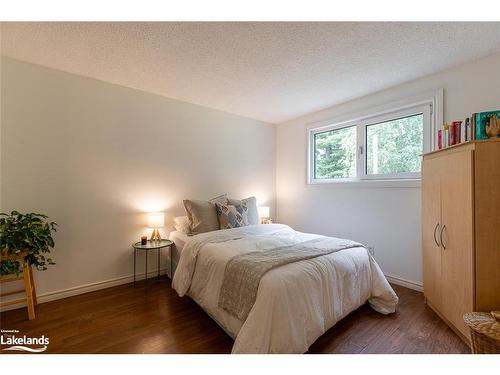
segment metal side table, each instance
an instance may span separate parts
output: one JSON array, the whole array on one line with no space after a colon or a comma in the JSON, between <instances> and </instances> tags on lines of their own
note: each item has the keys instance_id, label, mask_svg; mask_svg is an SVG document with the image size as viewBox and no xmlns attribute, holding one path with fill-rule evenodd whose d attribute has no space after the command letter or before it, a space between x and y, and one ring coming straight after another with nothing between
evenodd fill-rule
<instances>
[{"instance_id":1,"label":"metal side table","mask_svg":"<svg viewBox=\"0 0 500 375\"><path fill-rule=\"evenodd\" d=\"M173 242L169 240L152 240L154 241L148 240L147 244L143 245L139 242L133 244L134 254L134 288L136 283L136 255L138 250L146 250L145 275L145 280L147 283L148 277L148 254L150 251L157 250L158 264L158 280L160 277L160 251L164 248L169 247L170 262L170 274L172 277L173 265L173 257L172 248Z\"/></svg>"}]
</instances>

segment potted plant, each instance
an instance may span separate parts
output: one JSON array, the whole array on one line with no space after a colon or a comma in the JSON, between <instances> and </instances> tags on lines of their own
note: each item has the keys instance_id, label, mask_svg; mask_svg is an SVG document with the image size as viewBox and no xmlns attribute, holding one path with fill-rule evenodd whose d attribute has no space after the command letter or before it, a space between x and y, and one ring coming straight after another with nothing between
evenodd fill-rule
<instances>
[{"instance_id":1,"label":"potted plant","mask_svg":"<svg viewBox=\"0 0 500 375\"><path fill-rule=\"evenodd\" d=\"M42 214L32 213L22 214L13 210L10 214L0 213L0 249L1 253L0 270L0 275L7 275L21 272L24 261L40 270L46 270L48 265L55 264L51 258L46 257L55 244L51 234L56 231L56 222L49 222L47 216Z\"/></svg>"}]
</instances>

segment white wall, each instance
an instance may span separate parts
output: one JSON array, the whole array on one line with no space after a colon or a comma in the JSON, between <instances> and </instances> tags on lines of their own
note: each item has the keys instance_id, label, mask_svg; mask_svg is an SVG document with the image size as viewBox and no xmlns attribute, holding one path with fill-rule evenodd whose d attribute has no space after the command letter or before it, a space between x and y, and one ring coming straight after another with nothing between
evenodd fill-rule
<instances>
[{"instance_id":1,"label":"white wall","mask_svg":"<svg viewBox=\"0 0 500 375\"><path fill-rule=\"evenodd\" d=\"M397 100L444 87L444 120L448 122L457 119L462 119L475 112L500 108L500 54L480 60L339 105L279 125L277 133L277 193L278 221L292 225L298 230L350 238L375 247L375 257L386 274L418 284L422 283L420 212L420 188L368 188L327 184L323 185L306 185L306 126L312 123L334 118L355 118L359 112Z\"/></svg>"},{"instance_id":2,"label":"white wall","mask_svg":"<svg viewBox=\"0 0 500 375\"><path fill-rule=\"evenodd\" d=\"M300 230L351 238L376 247L376 257L386 274L421 284L420 229L420 188L371 188L335 185L306 185L306 125L330 118L355 116L359 111L440 87L445 88L444 113L446 121L463 118L472 112L498 108L500 101L500 54L481 60L293 120L276 128L272 125L130 89L5 58L1 62L1 107L0 198L3 211L17 210L44 212L60 224L54 256L57 265L42 273L36 273L38 291L49 300L51 293L109 280L128 281L132 271L132 255L130 244L146 231L143 211L166 210L168 219L183 213L182 198L210 198L225 191L236 198L256 194L260 203L274 207L275 181L278 198L277 220ZM151 271L157 266L152 260Z\"/></svg>"},{"instance_id":3,"label":"white wall","mask_svg":"<svg viewBox=\"0 0 500 375\"><path fill-rule=\"evenodd\" d=\"M2 108L1 171L3 211L17 210L43 212L59 224L53 256L57 264L45 272L37 272L35 276L39 295L109 280L128 281L133 269L131 245L146 233L144 212L166 210L168 219L183 213L182 202L184 198L207 199L226 192L233 197L256 195L260 204L274 207L276 126L222 112L10 59L3 57L1 90ZM156 262L150 257L152 270L156 270Z\"/></svg>"}]
</instances>

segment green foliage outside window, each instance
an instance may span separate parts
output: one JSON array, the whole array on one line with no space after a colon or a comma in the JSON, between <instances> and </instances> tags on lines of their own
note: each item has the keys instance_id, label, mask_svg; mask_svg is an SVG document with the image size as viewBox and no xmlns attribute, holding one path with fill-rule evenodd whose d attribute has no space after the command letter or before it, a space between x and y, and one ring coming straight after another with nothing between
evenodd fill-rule
<instances>
[{"instance_id":1,"label":"green foliage outside window","mask_svg":"<svg viewBox=\"0 0 500 375\"><path fill-rule=\"evenodd\" d=\"M315 179L321 179L347 178L356 176L356 126L348 127L315 134Z\"/></svg>"},{"instance_id":2,"label":"green foliage outside window","mask_svg":"<svg viewBox=\"0 0 500 375\"><path fill-rule=\"evenodd\" d=\"M367 167L367 174L392 174L397 173L420 172L421 168L421 156L423 148L423 115L420 114L412 116L367 126L367 153L366 157Z\"/></svg>"},{"instance_id":3,"label":"green foliage outside window","mask_svg":"<svg viewBox=\"0 0 500 375\"><path fill-rule=\"evenodd\" d=\"M390 174L420 172L421 168L421 155L423 148L423 115L419 114L411 116L366 126L366 174ZM314 134L314 179L331 179L356 177L356 151L357 129L356 125L344 128L336 129Z\"/></svg>"}]
</instances>

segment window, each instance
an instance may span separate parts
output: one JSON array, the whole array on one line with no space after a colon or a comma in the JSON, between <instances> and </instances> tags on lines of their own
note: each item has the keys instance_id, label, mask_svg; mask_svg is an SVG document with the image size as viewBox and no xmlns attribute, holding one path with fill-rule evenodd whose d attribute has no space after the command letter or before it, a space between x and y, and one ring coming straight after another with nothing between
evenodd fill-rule
<instances>
[{"instance_id":1,"label":"window","mask_svg":"<svg viewBox=\"0 0 500 375\"><path fill-rule=\"evenodd\" d=\"M404 173L419 173L421 165L421 154L423 150L423 114L418 114L410 116L387 121L366 126L366 175L389 175Z\"/></svg>"},{"instance_id":2,"label":"window","mask_svg":"<svg viewBox=\"0 0 500 375\"><path fill-rule=\"evenodd\" d=\"M368 116L362 119L346 122L336 125L329 125L310 130L310 149L309 182L340 182L345 181L397 179L420 179L421 163L421 153L430 150L431 126L431 103L395 111L387 112L380 115Z\"/></svg>"},{"instance_id":3,"label":"window","mask_svg":"<svg viewBox=\"0 0 500 375\"><path fill-rule=\"evenodd\" d=\"M356 176L356 126L341 128L314 134L315 160L314 179L320 179L349 178Z\"/></svg>"}]
</instances>

